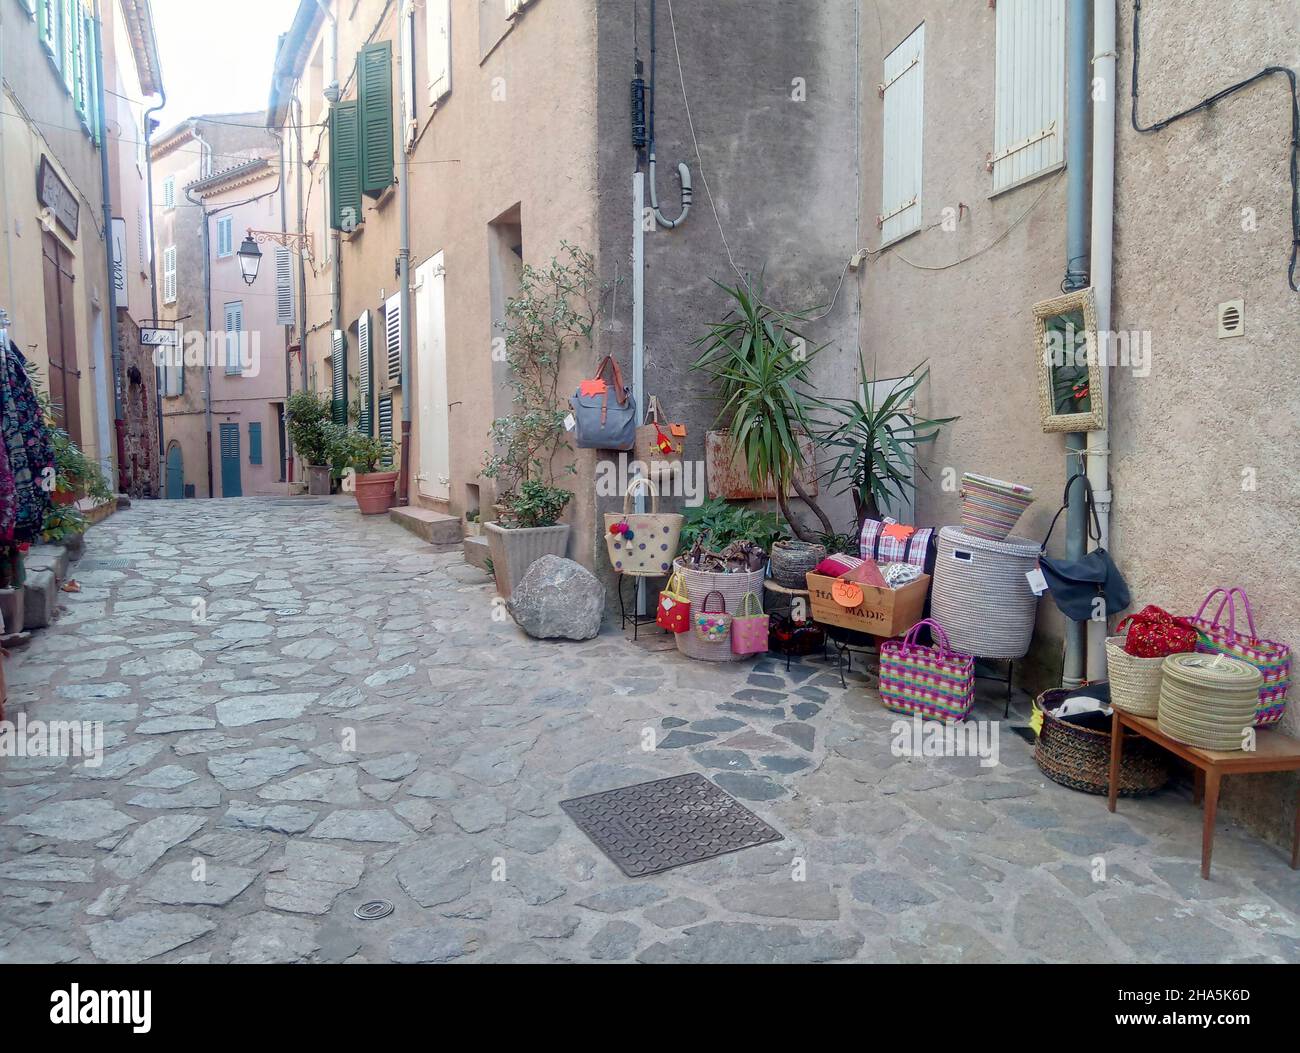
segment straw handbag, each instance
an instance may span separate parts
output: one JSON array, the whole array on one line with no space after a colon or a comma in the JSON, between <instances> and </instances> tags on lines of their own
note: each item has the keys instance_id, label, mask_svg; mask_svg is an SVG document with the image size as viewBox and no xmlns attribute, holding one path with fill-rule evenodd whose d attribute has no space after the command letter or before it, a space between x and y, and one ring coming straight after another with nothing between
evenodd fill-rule
<instances>
[{"instance_id":1,"label":"straw handbag","mask_svg":"<svg viewBox=\"0 0 1300 1053\"><path fill-rule=\"evenodd\" d=\"M698 612L709 594L716 591L722 594L727 611L739 610L747 593L762 594L765 570L724 573L693 569L680 559L672 566L679 574L694 613ZM735 654L728 645L718 646L707 642L694 631L676 634L675 643L679 652L692 659L713 662L737 662L745 660L745 656Z\"/></svg>"},{"instance_id":2,"label":"straw handbag","mask_svg":"<svg viewBox=\"0 0 1300 1053\"><path fill-rule=\"evenodd\" d=\"M734 654L747 656L767 652L769 644L769 618L763 611L761 601L756 593L750 592L745 595L738 613L732 618L731 633L731 647Z\"/></svg>"},{"instance_id":3,"label":"straw handbag","mask_svg":"<svg viewBox=\"0 0 1300 1053\"><path fill-rule=\"evenodd\" d=\"M675 572L659 596L656 615L656 624L667 632L676 634L688 632L690 628L690 619L691 603L680 573Z\"/></svg>"},{"instance_id":4,"label":"straw handbag","mask_svg":"<svg viewBox=\"0 0 1300 1053\"><path fill-rule=\"evenodd\" d=\"M1211 592L1192 621L1199 633L1198 651L1209 654L1221 654L1244 661L1258 670L1262 677L1255 726L1270 726L1280 721L1285 713L1287 692L1291 681L1292 650L1286 644L1262 638L1257 633L1250 601L1243 589L1218 587ZM1240 598L1245 614L1248 632L1239 631L1236 622L1236 598ZM1204 616L1210 603L1219 593L1225 596L1212 620ZM1220 622L1226 606L1229 616L1227 625Z\"/></svg>"},{"instance_id":5,"label":"straw handbag","mask_svg":"<svg viewBox=\"0 0 1300 1053\"><path fill-rule=\"evenodd\" d=\"M1164 657L1147 658L1131 655L1124 648L1125 638L1121 636L1107 638L1105 645L1112 703L1115 708L1136 716L1153 717L1157 715L1163 671Z\"/></svg>"},{"instance_id":6,"label":"straw handbag","mask_svg":"<svg viewBox=\"0 0 1300 1053\"><path fill-rule=\"evenodd\" d=\"M1034 500L1032 488L1018 484L967 473L962 476L961 494L962 502L961 524L964 531L970 535L997 541L1005 540L1023 513Z\"/></svg>"},{"instance_id":7,"label":"straw handbag","mask_svg":"<svg viewBox=\"0 0 1300 1053\"><path fill-rule=\"evenodd\" d=\"M694 615L693 622L697 636L708 645L713 646L724 644L730 638L733 618L726 610L726 602L722 592L715 590L707 595L703 603ZM715 596L719 609L709 610Z\"/></svg>"},{"instance_id":8,"label":"straw handbag","mask_svg":"<svg viewBox=\"0 0 1300 1053\"><path fill-rule=\"evenodd\" d=\"M927 619L914 624L901 641L889 640L880 645L879 693L882 704L892 711L952 722L965 720L975 700L975 663L973 657L952 651L944 630L937 622ZM935 646L922 646L915 641L921 627L929 627L935 640Z\"/></svg>"},{"instance_id":9,"label":"straw handbag","mask_svg":"<svg viewBox=\"0 0 1300 1053\"><path fill-rule=\"evenodd\" d=\"M1247 733L1255 723L1259 692L1263 679L1258 669L1243 661L1220 654L1182 653L1165 657L1157 721L1160 731L1177 741L1203 749L1234 752L1244 748Z\"/></svg>"},{"instance_id":10,"label":"straw handbag","mask_svg":"<svg viewBox=\"0 0 1300 1053\"><path fill-rule=\"evenodd\" d=\"M649 396L644 422L636 430L634 452L635 458L646 466L646 470L654 475L653 466L663 470L681 462L683 458L685 426L681 424L665 423L663 411L657 396Z\"/></svg>"},{"instance_id":11,"label":"straw handbag","mask_svg":"<svg viewBox=\"0 0 1300 1053\"><path fill-rule=\"evenodd\" d=\"M659 513L658 508L658 490L649 479L638 477L628 487L622 514L605 513L606 540L610 563L616 572L630 576L657 576L669 574L678 548L684 517L676 513ZM652 497L651 511L647 513L632 513L632 499L639 489L646 489Z\"/></svg>"}]
</instances>

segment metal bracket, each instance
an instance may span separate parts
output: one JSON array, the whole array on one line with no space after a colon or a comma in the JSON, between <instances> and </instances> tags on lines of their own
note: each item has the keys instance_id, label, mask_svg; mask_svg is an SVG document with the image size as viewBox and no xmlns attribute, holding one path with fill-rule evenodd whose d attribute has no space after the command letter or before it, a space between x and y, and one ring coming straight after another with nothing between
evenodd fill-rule
<instances>
[{"instance_id":1,"label":"metal bracket","mask_svg":"<svg viewBox=\"0 0 1300 1053\"><path fill-rule=\"evenodd\" d=\"M991 157L990 165L992 165L1039 142L1056 134L1056 120L1039 132L1008 147L1000 153Z\"/></svg>"},{"instance_id":2,"label":"metal bracket","mask_svg":"<svg viewBox=\"0 0 1300 1053\"><path fill-rule=\"evenodd\" d=\"M885 91L900 79L920 62L920 53L917 53L906 66L891 78L886 81L879 84L878 89L879 96L883 98Z\"/></svg>"}]
</instances>

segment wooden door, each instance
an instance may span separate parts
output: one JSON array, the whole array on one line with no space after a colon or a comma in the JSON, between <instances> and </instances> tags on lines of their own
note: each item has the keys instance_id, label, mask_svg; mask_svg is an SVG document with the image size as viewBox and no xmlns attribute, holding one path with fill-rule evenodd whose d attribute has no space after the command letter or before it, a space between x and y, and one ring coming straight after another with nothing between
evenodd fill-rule
<instances>
[{"instance_id":1,"label":"wooden door","mask_svg":"<svg viewBox=\"0 0 1300 1053\"><path fill-rule=\"evenodd\" d=\"M55 408L56 425L66 430L76 444L81 447L80 372L78 365L73 304L73 275L71 271L71 255L53 234L47 233L43 236L44 289L46 313L46 339L49 364L48 385Z\"/></svg>"}]
</instances>

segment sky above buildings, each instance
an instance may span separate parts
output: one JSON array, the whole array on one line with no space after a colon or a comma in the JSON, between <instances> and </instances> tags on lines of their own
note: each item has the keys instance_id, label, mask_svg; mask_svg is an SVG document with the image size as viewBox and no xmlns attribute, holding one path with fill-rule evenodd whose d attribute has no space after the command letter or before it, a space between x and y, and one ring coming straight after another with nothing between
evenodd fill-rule
<instances>
[{"instance_id":1,"label":"sky above buildings","mask_svg":"<svg viewBox=\"0 0 1300 1053\"><path fill-rule=\"evenodd\" d=\"M194 114L247 111L266 107L277 38L289 28L299 0L221 0L212 4L189 0L152 0L151 4L168 104L158 117L165 129Z\"/></svg>"}]
</instances>

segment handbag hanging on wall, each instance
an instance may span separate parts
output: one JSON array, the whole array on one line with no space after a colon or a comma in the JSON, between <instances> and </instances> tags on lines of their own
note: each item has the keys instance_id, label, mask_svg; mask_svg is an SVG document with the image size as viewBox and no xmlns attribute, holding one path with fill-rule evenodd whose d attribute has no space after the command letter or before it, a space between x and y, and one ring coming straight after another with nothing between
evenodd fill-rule
<instances>
[{"instance_id":1,"label":"handbag hanging on wall","mask_svg":"<svg viewBox=\"0 0 1300 1053\"><path fill-rule=\"evenodd\" d=\"M637 420L635 403L628 388L624 385L620 370L613 357L607 355L601 362L594 377L582 381L570 401L576 423L576 445L580 448L631 451L634 447Z\"/></svg>"},{"instance_id":2,"label":"handbag hanging on wall","mask_svg":"<svg viewBox=\"0 0 1300 1053\"><path fill-rule=\"evenodd\" d=\"M1047 546L1058 521L1068 507L1070 487L1077 480L1083 480L1085 496L1085 510L1088 521L1088 536L1095 541L1101 541L1101 529L1091 484L1084 473L1076 473L1067 480L1062 507L1057 513L1042 544L1039 566L1048 583L1050 595L1064 614L1073 621L1088 621L1099 616L1104 618L1124 610L1132 603L1129 587L1106 549L1098 547L1078 560L1054 559L1047 556Z\"/></svg>"},{"instance_id":3,"label":"handbag hanging on wall","mask_svg":"<svg viewBox=\"0 0 1300 1053\"><path fill-rule=\"evenodd\" d=\"M644 463L649 473L654 465L668 467L681 462L684 450L685 424L664 423L664 414L657 396L649 396L644 423L636 429L634 454L636 459Z\"/></svg>"}]
</instances>

